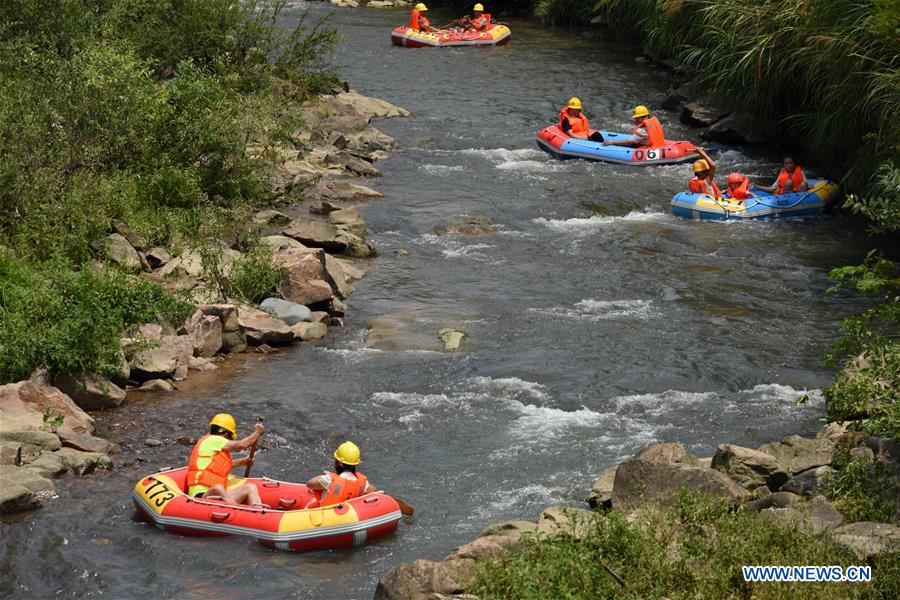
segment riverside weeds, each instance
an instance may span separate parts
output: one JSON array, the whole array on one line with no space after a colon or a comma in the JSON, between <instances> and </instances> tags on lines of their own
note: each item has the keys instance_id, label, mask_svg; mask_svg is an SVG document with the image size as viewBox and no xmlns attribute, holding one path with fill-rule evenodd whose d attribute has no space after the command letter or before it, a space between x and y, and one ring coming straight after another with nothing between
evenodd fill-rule
<instances>
[{"instance_id":1,"label":"riverside weeds","mask_svg":"<svg viewBox=\"0 0 900 600\"><path fill-rule=\"evenodd\" d=\"M291 144L300 102L334 88L338 81L326 64L338 35L326 22L301 18L295 27L286 29L280 21L285 0L104 0L59 0L50 11L42 0L0 1L0 136L4 145L0 164L0 384L27 376L34 368L45 367L53 372L112 371L123 327L159 318L178 324L188 304L166 293L160 286L116 272L115 266L92 267L97 257L90 244L110 233L113 220L122 220L150 244L177 249L204 247L213 229L238 248L253 249L253 239L241 227L252 210L271 205L275 199L269 180L275 162L273 144ZM219 273L217 289L251 301L274 289L273 267L264 265L266 249L255 249L226 277Z\"/></svg>"},{"instance_id":2,"label":"riverside weeds","mask_svg":"<svg viewBox=\"0 0 900 600\"><path fill-rule=\"evenodd\" d=\"M467 591L483 599L578 599L641 600L666 597L673 600L692 598L793 600L798 597L815 599L854 598L895 598L900 580L900 554L884 556L874 566L872 583L746 583L741 576L741 565L858 565L859 560L825 536L802 533L789 525L742 511L733 511L725 503L682 490L673 507L661 512L646 512L632 523L618 511L598 512L590 516L585 535L578 540L568 535L552 537L526 535L521 549L479 567L476 581ZM611 576L604 565L624 581L624 587Z\"/></svg>"}]
</instances>

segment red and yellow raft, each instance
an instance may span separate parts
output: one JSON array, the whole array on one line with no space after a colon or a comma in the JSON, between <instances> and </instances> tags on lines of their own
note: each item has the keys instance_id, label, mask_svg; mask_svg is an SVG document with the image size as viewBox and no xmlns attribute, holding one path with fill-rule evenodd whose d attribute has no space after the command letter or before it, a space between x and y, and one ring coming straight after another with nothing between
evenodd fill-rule
<instances>
[{"instance_id":1,"label":"red and yellow raft","mask_svg":"<svg viewBox=\"0 0 900 600\"><path fill-rule=\"evenodd\" d=\"M162 529L186 535L202 536L242 535L252 537L265 546L274 549L294 551L319 550L364 545L367 541L394 533L401 518L400 508L393 498L379 491L333 506L307 509L302 508L314 497L306 485L279 481L267 478L251 478L229 477L229 487L245 482L254 483L259 490L262 501L272 508L238 505L216 500L190 497L185 492L187 467L162 471L144 478L135 485L133 492L134 505L140 517Z\"/></svg>"},{"instance_id":2,"label":"red and yellow raft","mask_svg":"<svg viewBox=\"0 0 900 600\"><path fill-rule=\"evenodd\" d=\"M498 46L507 43L511 35L511 31L507 25L495 24L485 31L448 29L429 33L413 29L407 26L396 27L392 32L391 37L393 45L411 47L447 47L489 45Z\"/></svg>"}]
</instances>

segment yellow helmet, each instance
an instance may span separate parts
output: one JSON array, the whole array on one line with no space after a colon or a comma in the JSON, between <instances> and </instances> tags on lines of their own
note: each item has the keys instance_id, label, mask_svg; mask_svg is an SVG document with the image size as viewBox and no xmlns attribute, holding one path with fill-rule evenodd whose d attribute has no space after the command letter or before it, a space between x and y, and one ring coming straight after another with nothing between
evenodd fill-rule
<instances>
[{"instance_id":1,"label":"yellow helmet","mask_svg":"<svg viewBox=\"0 0 900 600\"><path fill-rule=\"evenodd\" d=\"M649 115L649 110L646 106L642 105L637 105L633 111L632 118L635 119L640 117L644 117Z\"/></svg>"},{"instance_id":2,"label":"yellow helmet","mask_svg":"<svg viewBox=\"0 0 900 600\"><path fill-rule=\"evenodd\" d=\"M480 3L476 3L473 9L474 12L483 12L484 10L484 8L482 4Z\"/></svg>"},{"instance_id":3,"label":"yellow helmet","mask_svg":"<svg viewBox=\"0 0 900 600\"><path fill-rule=\"evenodd\" d=\"M335 459L344 464L353 466L361 463L359 448L353 442L347 441L340 445L334 453Z\"/></svg>"},{"instance_id":4,"label":"yellow helmet","mask_svg":"<svg viewBox=\"0 0 900 600\"><path fill-rule=\"evenodd\" d=\"M582 109L582 103L580 99L576 97L572 97L568 102L567 107L573 109Z\"/></svg>"},{"instance_id":5,"label":"yellow helmet","mask_svg":"<svg viewBox=\"0 0 900 600\"><path fill-rule=\"evenodd\" d=\"M236 429L236 424L234 419L230 414L220 413L215 415L210 422L210 427L215 426L221 427L231 433L233 438L237 436Z\"/></svg>"},{"instance_id":6,"label":"yellow helmet","mask_svg":"<svg viewBox=\"0 0 900 600\"><path fill-rule=\"evenodd\" d=\"M693 162L693 172L696 173L709 170L710 168L708 163L705 159L701 159Z\"/></svg>"},{"instance_id":7,"label":"yellow helmet","mask_svg":"<svg viewBox=\"0 0 900 600\"><path fill-rule=\"evenodd\" d=\"M416 10L421 11L426 11L428 10L427 6L423 3L418 3L415 7Z\"/></svg>"}]
</instances>

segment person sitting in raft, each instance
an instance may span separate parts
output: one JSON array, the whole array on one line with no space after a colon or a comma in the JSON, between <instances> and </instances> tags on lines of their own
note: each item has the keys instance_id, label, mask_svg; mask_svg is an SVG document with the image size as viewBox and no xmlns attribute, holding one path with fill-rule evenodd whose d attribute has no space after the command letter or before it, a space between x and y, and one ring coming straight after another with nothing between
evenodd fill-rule
<instances>
[{"instance_id":1,"label":"person sitting in raft","mask_svg":"<svg viewBox=\"0 0 900 600\"><path fill-rule=\"evenodd\" d=\"M465 27L470 30L485 31L490 27L491 21L491 16L488 14L484 14L484 7L480 2L474 5L472 16L464 16L462 20Z\"/></svg>"},{"instance_id":2,"label":"person sitting in raft","mask_svg":"<svg viewBox=\"0 0 900 600\"><path fill-rule=\"evenodd\" d=\"M430 32L436 31L436 29L430 25L430 21L422 14L428 10L427 6L423 3L417 3L411 13L410 28L411 28L417 31Z\"/></svg>"},{"instance_id":3,"label":"person sitting in raft","mask_svg":"<svg viewBox=\"0 0 900 600\"><path fill-rule=\"evenodd\" d=\"M237 439L235 420L231 415L221 413L214 416L210 422L208 434L203 436L195 445L190 456L187 477L188 495L193 497L220 498L231 503L262 506L258 490L254 484L246 483L231 488L227 488L227 480L231 470L235 467L252 465L252 461L248 456L232 461L231 452L246 450L254 444L266 430L261 423L256 423L254 432L242 439Z\"/></svg>"},{"instance_id":4,"label":"person sitting in raft","mask_svg":"<svg viewBox=\"0 0 900 600\"><path fill-rule=\"evenodd\" d=\"M560 116L560 129L571 137L581 139L587 139L599 142L604 140L599 132L590 133L589 124L587 119L582 113L582 103L578 97L572 97L561 111Z\"/></svg>"},{"instance_id":5,"label":"person sitting in raft","mask_svg":"<svg viewBox=\"0 0 900 600\"><path fill-rule=\"evenodd\" d=\"M789 156L785 156L783 160L783 168L774 183L770 186L753 186L753 188L768 191L778 195L795 192L803 192L809 190L809 183L801 167L795 163L793 157Z\"/></svg>"},{"instance_id":6,"label":"person sitting in raft","mask_svg":"<svg viewBox=\"0 0 900 600\"><path fill-rule=\"evenodd\" d=\"M696 151L702 158L694 162L692 167L695 177L689 180L689 188L692 193L703 194L716 198L722 197L722 193L714 182L717 166L715 162L703 148L696 148Z\"/></svg>"},{"instance_id":7,"label":"person sitting in raft","mask_svg":"<svg viewBox=\"0 0 900 600\"><path fill-rule=\"evenodd\" d=\"M608 140L603 142L603 145L612 146L624 146L637 148L646 146L653 147L663 146L665 142L664 132L661 124L655 115L650 115L649 110L646 106L640 105L634 108L632 117L635 121L635 126L630 137L620 140Z\"/></svg>"},{"instance_id":8,"label":"person sitting in raft","mask_svg":"<svg viewBox=\"0 0 900 600\"><path fill-rule=\"evenodd\" d=\"M753 198L757 197L755 193L749 192L750 180L740 173L734 172L728 175L728 185L727 194L733 199L742 202L749 198Z\"/></svg>"},{"instance_id":9,"label":"person sitting in raft","mask_svg":"<svg viewBox=\"0 0 900 600\"><path fill-rule=\"evenodd\" d=\"M361 461L359 448L352 442L346 441L339 446L333 454L335 460L333 472L326 472L322 475L310 479L306 485L314 493L315 499L308 503L306 508L323 507L333 505L376 491L375 487L370 484L366 476L356 470Z\"/></svg>"}]
</instances>

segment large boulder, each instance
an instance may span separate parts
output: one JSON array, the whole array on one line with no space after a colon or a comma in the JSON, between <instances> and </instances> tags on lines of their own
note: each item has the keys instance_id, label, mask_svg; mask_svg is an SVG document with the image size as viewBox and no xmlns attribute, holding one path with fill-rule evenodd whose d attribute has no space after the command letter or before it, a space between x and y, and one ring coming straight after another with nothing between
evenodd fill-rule
<instances>
[{"instance_id":1,"label":"large boulder","mask_svg":"<svg viewBox=\"0 0 900 600\"><path fill-rule=\"evenodd\" d=\"M662 442L651 444L640 451L633 458L656 463L681 463L693 466L698 466L698 459L686 452L682 444L674 442Z\"/></svg>"},{"instance_id":2,"label":"large boulder","mask_svg":"<svg viewBox=\"0 0 900 600\"><path fill-rule=\"evenodd\" d=\"M831 531L831 535L835 542L849 549L861 560L867 560L871 558L900 551L900 526L885 523L865 522L856 522L837 527Z\"/></svg>"},{"instance_id":3,"label":"large boulder","mask_svg":"<svg viewBox=\"0 0 900 600\"><path fill-rule=\"evenodd\" d=\"M7 424L19 423L39 430L44 424L44 412L48 410L54 415L63 415L62 427L77 433L91 433L94 429L94 420L82 409L75 404L71 398L56 388L43 385L35 381L28 380L0 386L0 430Z\"/></svg>"},{"instance_id":4,"label":"large boulder","mask_svg":"<svg viewBox=\"0 0 900 600\"><path fill-rule=\"evenodd\" d=\"M270 235L260 239L260 241L272 250L273 254L292 248L306 249L304 248L308 248L296 240L283 235Z\"/></svg>"},{"instance_id":5,"label":"large boulder","mask_svg":"<svg viewBox=\"0 0 900 600\"><path fill-rule=\"evenodd\" d=\"M717 121L699 134L704 140L726 143L749 144L767 144L775 140L777 133L771 123L762 123L745 113L735 113L724 117Z\"/></svg>"},{"instance_id":6,"label":"large boulder","mask_svg":"<svg viewBox=\"0 0 900 600\"><path fill-rule=\"evenodd\" d=\"M151 269L156 269L164 266L173 259L171 255L165 248L157 247L153 247L147 251L145 257Z\"/></svg>"},{"instance_id":7,"label":"large boulder","mask_svg":"<svg viewBox=\"0 0 900 600\"><path fill-rule=\"evenodd\" d=\"M208 315L198 308L185 324L184 330L193 339L193 355L208 358L218 353L223 344L223 329L222 322L217 316Z\"/></svg>"},{"instance_id":8,"label":"large boulder","mask_svg":"<svg viewBox=\"0 0 900 600\"><path fill-rule=\"evenodd\" d=\"M588 498L589 505L593 508L598 508L600 507L609 508L611 504L611 500L616 471L617 467L609 467L594 483Z\"/></svg>"},{"instance_id":9,"label":"large boulder","mask_svg":"<svg viewBox=\"0 0 900 600\"><path fill-rule=\"evenodd\" d=\"M340 260L334 257L329 254L325 254L325 268L326 280L331 286L334 293L340 298L345 299L355 291L353 287L349 285L349 279L345 271L344 266Z\"/></svg>"},{"instance_id":10,"label":"large boulder","mask_svg":"<svg viewBox=\"0 0 900 600\"><path fill-rule=\"evenodd\" d=\"M302 322L312 322L312 311L306 306L278 298L271 297L264 300L260 303L260 308L276 317L289 325L295 325Z\"/></svg>"},{"instance_id":11,"label":"large boulder","mask_svg":"<svg viewBox=\"0 0 900 600\"><path fill-rule=\"evenodd\" d=\"M760 498L746 502L741 506L741 510L749 512L758 512L770 508L784 508L803 501L803 497L796 494L784 491L778 491Z\"/></svg>"},{"instance_id":12,"label":"large boulder","mask_svg":"<svg viewBox=\"0 0 900 600\"><path fill-rule=\"evenodd\" d=\"M124 390L114 383L96 375L88 374L83 376L59 375L54 380L54 385L63 392L69 395L78 406L86 410L98 410L118 407L124 400L126 395Z\"/></svg>"},{"instance_id":13,"label":"large boulder","mask_svg":"<svg viewBox=\"0 0 900 600\"><path fill-rule=\"evenodd\" d=\"M179 362L179 353L177 349L171 346L156 346L140 350L134 354L130 361L131 378L137 382L141 382L153 379L168 378L173 377Z\"/></svg>"},{"instance_id":14,"label":"large boulder","mask_svg":"<svg viewBox=\"0 0 900 600\"><path fill-rule=\"evenodd\" d=\"M685 103L680 116L681 122L687 125L698 127L707 127L717 122L729 114L729 111L723 110L713 106L700 103L696 101Z\"/></svg>"},{"instance_id":15,"label":"large boulder","mask_svg":"<svg viewBox=\"0 0 900 600\"><path fill-rule=\"evenodd\" d=\"M342 232L335 225L320 221L315 221L311 219L299 218L292 221L290 225L283 230L283 234L309 247L323 248L330 252L343 252L346 248L346 243L339 240Z\"/></svg>"},{"instance_id":16,"label":"large boulder","mask_svg":"<svg viewBox=\"0 0 900 600\"><path fill-rule=\"evenodd\" d=\"M723 498L736 505L740 503L749 496L749 492L721 472L713 469L680 463L653 462L637 458L633 458L619 465L616 472L611 502L613 508L626 510L646 506L656 506L666 507L673 503L680 489L684 488L712 496Z\"/></svg>"},{"instance_id":17,"label":"large boulder","mask_svg":"<svg viewBox=\"0 0 900 600\"><path fill-rule=\"evenodd\" d=\"M788 479L787 473L783 470L774 457L769 454L748 448L730 444L723 444L718 446L711 463L712 468L723 471L740 485L750 490L765 486L772 490L777 489Z\"/></svg>"},{"instance_id":18,"label":"large boulder","mask_svg":"<svg viewBox=\"0 0 900 600\"><path fill-rule=\"evenodd\" d=\"M291 326L295 339L303 341L312 341L323 338L327 335L328 329L326 324L321 322L302 322Z\"/></svg>"},{"instance_id":19,"label":"large boulder","mask_svg":"<svg viewBox=\"0 0 900 600\"><path fill-rule=\"evenodd\" d=\"M433 594L447 594L451 595L461 593L464 588L454 579L454 574L445 563L420 559L409 563L400 564L389 571L379 580L375 591L374 600L430 600Z\"/></svg>"},{"instance_id":20,"label":"large boulder","mask_svg":"<svg viewBox=\"0 0 900 600\"><path fill-rule=\"evenodd\" d=\"M203 272L203 261L202 256L198 251L191 249L184 249L181 255L168 261L157 273L162 277L170 278L183 277L196 278L201 276Z\"/></svg>"},{"instance_id":21,"label":"large boulder","mask_svg":"<svg viewBox=\"0 0 900 600\"><path fill-rule=\"evenodd\" d=\"M804 471L797 474L782 485L781 490L805 496L810 496L825 489L826 481L835 473L835 469L829 466L823 466Z\"/></svg>"},{"instance_id":22,"label":"large boulder","mask_svg":"<svg viewBox=\"0 0 900 600\"><path fill-rule=\"evenodd\" d=\"M73 448L80 451L104 454L109 454L119 452L120 448L115 444L104 439L87 434L77 434L64 429L58 434L63 447Z\"/></svg>"},{"instance_id":23,"label":"large boulder","mask_svg":"<svg viewBox=\"0 0 900 600\"><path fill-rule=\"evenodd\" d=\"M238 310L235 305L227 304L202 304L196 307L206 315L218 317L222 324L222 345L221 352L230 353L243 352L247 346L247 341L245 333L239 322L238 315Z\"/></svg>"},{"instance_id":24,"label":"large boulder","mask_svg":"<svg viewBox=\"0 0 900 600\"><path fill-rule=\"evenodd\" d=\"M286 323L261 310L246 306L241 306L238 310L238 321L246 333L247 341L255 347L264 344L273 345L290 344L294 338L294 333Z\"/></svg>"},{"instance_id":25,"label":"large boulder","mask_svg":"<svg viewBox=\"0 0 900 600\"><path fill-rule=\"evenodd\" d=\"M543 510L538 518L537 529L539 533L551 536L560 535L567 535L579 540L589 533L594 521L594 515L590 510L569 506L552 506Z\"/></svg>"},{"instance_id":26,"label":"large boulder","mask_svg":"<svg viewBox=\"0 0 900 600\"><path fill-rule=\"evenodd\" d=\"M797 473L821 466L829 465L832 461L834 456L834 442L824 438L814 439L806 438L796 435L792 435L784 437L781 442L768 443L760 446L759 450L773 456L790 477Z\"/></svg>"},{"instance_id":27,"label":"large boulder","mask_svg":"<svg viewBox=\"0 0 900 600\"><path fill-rule=\"evenodd\" d=\"M7 465L0 465L0 514L4 514L34 509L40 506L40 494L56 491L52 481L27 468Z\"/></svg>"},{"instance_id":28,"label":"large boulder","mask_svg":"<svg viewBox=\"0 0 900 600\"><path fill-rule=\"evenodd\" d=\"M312 304L330 299L334 293L331 285L327 280L327 272L325 264L325 252L321 250L291 248L280 252L275 255L275 261L281 271L281 293L288 300L297 304L306 305Z\"/></svg>"},{"instance_id":29,"label":"large boulder","mask_svg":"<svg viewBox=\"0 0 900 600\"><path fill-rule=\"evenodd\" d=\"M349 90L341 93L336 96L335 101L346 104L363 114L369 120L376 118L405 117L410 116L410 112L405 109L394 105L384 100L365 96L353 90Z\"/></svg>"},{"instance_id":30,"label":"large boulder","mask_svg":"<svg viewBox=\"0 0 900 600\"><path fill-rule=\"evenodd\" d=\"M317 193L321 198L333 201L344 202L368 199L377 199L382 197L382 194L368 187L364 186L348 181L340 180L336 181L332 180L327 180L318 188Z\"/></svg>"},{"instance_id":31,"label":"large boulder","mask_svg":"<svg viewBox=\"0 0 900 600\"><path fill-rule=\"evenodd\" d=\"M358 209L354 207L350 207L332 212L328 215L328 222L334 225L357 236L363 237L368 233L368 229L364 220Z\"/></svg>"}]
</instances>

